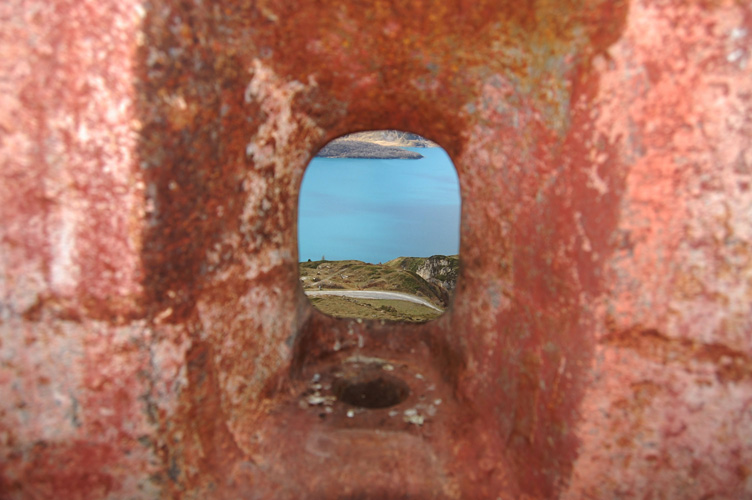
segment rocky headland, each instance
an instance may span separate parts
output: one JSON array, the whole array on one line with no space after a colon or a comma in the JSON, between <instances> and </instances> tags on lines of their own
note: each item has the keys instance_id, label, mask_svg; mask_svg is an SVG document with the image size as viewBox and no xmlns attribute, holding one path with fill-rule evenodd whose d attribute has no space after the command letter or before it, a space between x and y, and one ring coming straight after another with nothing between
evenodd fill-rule
<instances>
[{"instance_id":1,"label":"rocky headland","mask_svg":"<svg viewBox=\"0 0 752 500\"><path fill-rule=\"evenodd\" d=\"M459 273L459 257L456 255L449 256L441 255L435 255L427 258L419 257L400 257L386 263L386 265L408 271L414 273L431 285L435 287L440 291L439 295L443 305L447 305L450 298L454 291Z\"/></svg>"}]
</instances>

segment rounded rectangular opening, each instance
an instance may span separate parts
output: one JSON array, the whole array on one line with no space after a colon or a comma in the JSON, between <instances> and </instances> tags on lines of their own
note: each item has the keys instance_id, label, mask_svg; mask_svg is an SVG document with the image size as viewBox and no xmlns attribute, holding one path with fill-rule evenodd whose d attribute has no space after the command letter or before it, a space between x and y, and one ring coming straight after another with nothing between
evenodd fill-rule
<instances>
[{"instance_id":1,"label":"rounded rectangular opening","mask_svg":"<svg viewBox=\"0 0 752 500\"><path fill-rule=\"evenodd\" d=\"M457 172L446 151L438 145L416 134L391 130L382 130L350 134L331 141L309 162L300 190L298 230L300 283L311 303L321 311L332 316L417 322L428 321L441 315L451 301L459 271L459 231L461 200Z\"/></svg>"}]
</instances>

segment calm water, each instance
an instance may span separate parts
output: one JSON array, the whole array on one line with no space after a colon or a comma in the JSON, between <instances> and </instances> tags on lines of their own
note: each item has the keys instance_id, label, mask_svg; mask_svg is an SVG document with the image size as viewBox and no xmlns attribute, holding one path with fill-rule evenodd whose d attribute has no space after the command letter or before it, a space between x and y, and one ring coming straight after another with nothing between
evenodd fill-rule
<instances>
[{"instance_id":1,"label":"calm water","mask_svg":"<svg viewBox=\"0 0 752 500\"><path fill-rule=\"evenodd\" d=\"M425 158L418 160L381 160L314 158L306 170L302 184L299 206L299 260L319 260L324 256L329 260L355 259L373 263L385 262L400 256L429 256L437 254L451 255L459 253L460 196L458 180L455 168L444 149L437 148L406 148L421 153Z\"/></svg>"}]
</instances>

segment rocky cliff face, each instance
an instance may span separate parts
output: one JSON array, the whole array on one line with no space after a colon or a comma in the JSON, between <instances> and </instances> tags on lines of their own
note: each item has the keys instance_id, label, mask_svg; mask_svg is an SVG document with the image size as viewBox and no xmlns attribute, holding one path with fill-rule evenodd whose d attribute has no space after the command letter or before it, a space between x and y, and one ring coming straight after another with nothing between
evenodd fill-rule
<instances>
[{"instance_id":1,"label":"rocky cliff face","mask_svg":"<svg viewBox=\"0 0 752 500\"><path fill-rule=\"evenodd\" d=\"M416 273L428 282L439 286L451 294L454 290L456 283L459 270L459 259L455 256L449 256L436 255L426 259L417 269Z\"/></svg>"}]
</instances>

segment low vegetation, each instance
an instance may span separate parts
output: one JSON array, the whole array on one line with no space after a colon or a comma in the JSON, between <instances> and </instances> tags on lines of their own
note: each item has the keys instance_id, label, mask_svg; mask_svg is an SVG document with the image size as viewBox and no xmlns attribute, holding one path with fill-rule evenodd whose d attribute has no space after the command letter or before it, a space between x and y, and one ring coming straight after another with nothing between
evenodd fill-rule
<instances>
[{"instance_id":1,"label":"low vegetation","mask_svg":"<svg viewBox=\"0 0 752 500\"><path fill-rule=\"evenodd\" d=\"M393 300L359 299L340 296L328 296L324 297L311 297L310 300L315 307L325 313L337 317L341 317L416 322L424 322L439 316L442 313L421 305L405 301Z\"/></svg>"},{"instance_id":2,"label":"low vegetation","mask_svg":"<svg viewBox=\"0 0 752 500\"><path fill-rule=\"evenodd\" d=\"M299 264L299 269L301 284L305 291L347 290L394 291L412 294L428 301L443 310L448 304L449 295L444 287L423 278L415 272L421 264L414 265L412 258L401 258L382 264L371 264L355 260L331 261L324 260L303 262ZM325 313L339 317L357 317L367 319L380 319L410 321L426 321L438 316L440 312L419 304L396 300L365 299L337 296L310 297L312 304ZM404 262L410 264L403 267Z\"/></svg>"}]
</instances>

